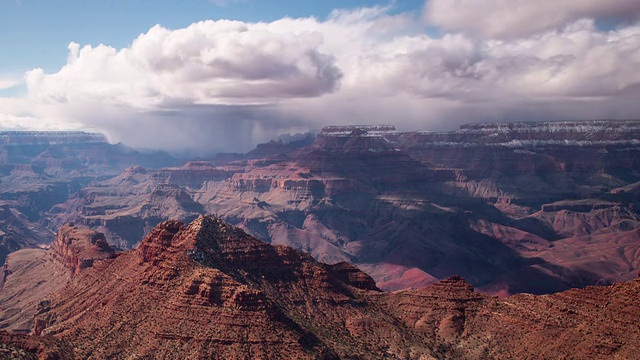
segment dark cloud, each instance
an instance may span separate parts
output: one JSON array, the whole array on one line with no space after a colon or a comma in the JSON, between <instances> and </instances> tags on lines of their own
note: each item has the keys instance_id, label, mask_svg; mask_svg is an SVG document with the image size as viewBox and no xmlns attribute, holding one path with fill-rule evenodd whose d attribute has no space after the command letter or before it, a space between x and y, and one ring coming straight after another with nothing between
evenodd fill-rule
<instances>
[{"instance_id":1,"label":"dark cloud","mask_svg":"<svg viewBox=\"0 0 640 360\"><path fill-rule=\"evenodd\" d=\"M160 148L178 155L206 156L221 152L247 152L257 143L264 142L284 132L294 132L300 129L306 129L301 122L283 115L271 106L199 105L170 110L141 112L130 109L119 108L100 114L94 114L86 124L90 127L105 133L110 140L145 148ZM84 113L75 115L79 117L85 117Z\"/></svg>"},{"instance_id":2,"label":"dark cloud","mask_svg":"<svg viewBox=\"0 0 640 360\"><path fill-rule=\"evenodd\" d=\"M640 118L640 26L628 24L604 31L591 19L574 19L577 10L582 16L625 16L633 18L637 13L636 1L622 0L606 8L591 0L554 3L558 8L552 11L548 0L528 3L513 0L506 9L522 22L511 36L504 36L509 20L491 27L483 23L488 20L476 15L460 32L448 33L436 38L429 36L418 26L419 20L408 14L388 15L389 8L373 8L334 12L327 20L286 18L269 23L246 23L235 21L205 21L175 31L156 26L133 41L130 47L118 50L104 45L94 47L71 44L67 65L51 75L37 68L26 75L29 97L10 101L0 98L0 123L6 126L28 119L32 128L72 126L104 131L110 139L137 146L187 152L246 151L260 142L282 133L302 132L329 124L395 124L401 130L423 129L438 130L454 128L463 123L484 121L616 118ZM428 14L436 10L452 30L457 27L444 10L455 11L451 4L468 4L457 16L471 18L471 3L428 1L426 8ZM483 0L484 13L488 17L501 15L497 0ZM530 26L541 9L552 15L553 25Z\"/></svg>"}]
</instances>

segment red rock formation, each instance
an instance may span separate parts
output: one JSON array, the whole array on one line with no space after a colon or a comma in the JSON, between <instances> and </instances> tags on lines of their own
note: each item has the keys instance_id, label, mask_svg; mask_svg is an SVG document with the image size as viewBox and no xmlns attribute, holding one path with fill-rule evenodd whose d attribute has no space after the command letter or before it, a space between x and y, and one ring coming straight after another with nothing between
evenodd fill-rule
<instances>
[{"instance_id":1,"label":"red rock formation","mask_svg":"<svg viewBox=\"0 0 640 360\"><path fill-rule=\"evenodd\" d=\"M74 284L51 299L41 303L35 331L67 338L79 344L76 349L80 356L119 357L129 354L159 358L198 358L212 356L226 358L275 358L285 355L294 358L314 358L323 354L334 358L340 353L350 353L351 344L357 344L364 353L375 354L378 349L365 350L361 340L353 338L341 328L327 329L328 335L321 335L317 332L326 324L338 322L343 311L359 313L360 293L365 290L354 286L373 287L373 281L349 266L331 267L317 263L309 256L286 247L273 247L249 236L240 230L206 216L195 221L187 228L176 222L163 222L145 239L137 250L126 253L77 276ZM340 274L347 282L334 279L332 274Z\"/></svg>"},{"instance_id":2,"label":"red rock formation","mask_svg":"<svg viewBox=\"0 0 640 360\"><path fill-rule=\"evenodd\" d=\"M631 280L640 265L635 255L640 239L636 229L640 228L638 189L640 169L640 121L595 121L587 122L472 124L451 132L398 132L391 126L353 126L324 128L313 145L294 150L277 141L264 145L247 157L219 167L203 160L180 167L157 170L132 169L112 179L96 182L50 212L52 228L73 220L105 233L108 240L124 248L131 248L158 223L171 218L187 222L204 213L213 213L268 243L288 245L311 254L315 259L330 263L349 262L365 268L386 291L424 286L455 274L463 275L469 282L487 292L505 294L517 292L550 293L574 287Z\"/></svg>"},{"instance_id":3,"label":"red rock formation","mask_svg":"<svg viewBox=\"0 0 640 360\"><path fill-rule=\"evenodd\" d=\"M107 242L103 234L87 229L79 229L71 223L61 227L51 248L54 257L58 257L64 265L70 269L74 276L83 269L93 266L94 261L113 258L117 255Z\"/></svg>"},{"instance_id":4,"label":"red rock formation","mask_svg":"<svg viewBox=\"0 0 640 360\"><path fill-rule=\"evenodd\" d=\"M639 352L640 280L604 287L591 287L544 296L518 295L502 300L473 292L472 286L461 277L452 277L422 289L385 294L376 289L371 278L348 264L327 265L316 262L310 256L287 247L268 245L215 218L201 217L187 227L176 221L163 222L147 236L139 248L80 273L68 287L40 303L35 332L54 336L72 344L77 358L222 358L228 359L307 358L417 359L432 358L504 359L519 358L560 358L570 356L581 358L632 358Z\"/></svg>"},{"instance_id":5,"label":"red rock formation","mask_svg":"<svg viewBox=\"0 0 640 360\"><path fill-rule=\"evenodd\" d=\"M47 295L64 287L73 276L90 267L97 261L114 258L116 255L106 242L104 235L87 229L81 229L69 224L62 227L50 250L38 249L24 249L10 254L4 267L4 277L0 293L0 329L4 329L19 332L31 332L33 325L33 320L38 302Z\"/></svg>"},{"instance_id":6,"label":"red rock formation","mask_svg":"<svg viewBox=\"0 0 640 360\"><path fill-rule=\"evenodd\" d=\"M0 358L16 360L21 359L29 360L33 359L44 360L51 360L74 359L73 349L67 344L57 340L52 337L44 337L21 334L9 333L5 331L0 331Z\"/></svg>"}]
</instances>

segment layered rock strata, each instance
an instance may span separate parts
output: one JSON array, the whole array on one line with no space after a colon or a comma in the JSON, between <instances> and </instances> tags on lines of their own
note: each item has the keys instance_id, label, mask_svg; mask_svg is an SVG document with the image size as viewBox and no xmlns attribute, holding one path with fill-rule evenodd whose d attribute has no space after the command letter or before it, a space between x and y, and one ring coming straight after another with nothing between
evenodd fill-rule
<instances>
[{"instance_id":1,"label":"layered rock strata","mask_svg":"<svg viewBox=\"0 0 640 360\"><path fill-rule=\"evenodd\" d=\"M473 287L461 277L452 277L422 289L388 293L378 291L370 277L348 264L326 265L289 247L268 245L215 218L203 216L187 226L175 221L163 222L148 235L137 250L127 252L114 259L101 262L77 275L69 286L38 304L35 332L66 341L73 346L74 356L84 358L184 358L267 359L271 358L332 359L429 359L464 358L470 359L557 358L571 356L586 358L634 357L639 351L640 279L605 287L591 287L544 296L518 295L502 300L474 292Z\"/></svg>"},{"instance_id":2,"label":"layered rock strata","mask_svg":"<svg viewBox=\"0 0 640 360\"><path fill-rule=\"evenodd\" d=\"M3 269L3 276L0 289L0 328L17 332L30 333L33 329L33 320L38 302L45 296L62 288L76 275L84 269L91 267L97 262L117 257L114 250L110 248L105 239L104 235L91 230L79 228L69 224L61 228L50 250L40 249L25 249L14 252L9 255Z\"/></svg>"}]
</instances>

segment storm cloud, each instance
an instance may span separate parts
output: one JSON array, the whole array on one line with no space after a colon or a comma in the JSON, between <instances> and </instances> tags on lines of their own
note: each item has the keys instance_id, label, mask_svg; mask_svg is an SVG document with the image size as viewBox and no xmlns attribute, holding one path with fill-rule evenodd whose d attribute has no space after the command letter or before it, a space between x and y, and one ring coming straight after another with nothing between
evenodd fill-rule
<instances>
[{"instance_id":1,"label":"storm cloud","mask_svg":"<svg viewBox=\"0 0 640 360\"><path fill-rule=\"evenodd\" d=\"M636 1L602 2L598 1L534 2L490 0L468 1L429 0L421 13L393 13L390 6L334 11L327 19L305 18L285 18L267 23L248 23L236 21L203 21L175 31L158 25L133 40L128 48L116 49L107 45L90 46L71 43L66 65L52 74L36 68L24 75L28 94L24 99L0 99L10 105L0 110L0 122L5 126L23 121L38 129L37 119L45 119L48 127L70 126L104 131L111 140L139 146L180 151L243 151L278 134L319 128L327 124L392 123L403 129L449 129L466 122L481 121L615 118L640 118L640 26L637 21L640 11ZM611 23L606 30L599 24L604 18Z\"/></svg>"}]
</instances>

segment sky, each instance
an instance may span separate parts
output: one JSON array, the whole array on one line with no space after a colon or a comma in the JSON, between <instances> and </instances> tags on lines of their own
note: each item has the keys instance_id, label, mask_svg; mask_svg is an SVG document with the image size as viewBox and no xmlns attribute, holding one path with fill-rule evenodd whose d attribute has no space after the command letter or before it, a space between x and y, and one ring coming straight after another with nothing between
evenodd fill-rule
<instances>
[{"instance_id":1,"label":"sky","mask_svg":"<svg viewBox=\"0 0 640 360\"><path fill-rule=\"evenodd\" d=\"M202 155L218 151L245 151L280 134L316 130L327 125L354 124L393 124L400 130L450 130L468 122L640 118L640 2L636 0L448 0L406 1L345 0L341 1L193 0L0 0L0 130L86 130L104 132L111 141L129 145Z\"/></svg>"}]
</instances>

